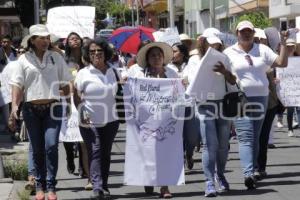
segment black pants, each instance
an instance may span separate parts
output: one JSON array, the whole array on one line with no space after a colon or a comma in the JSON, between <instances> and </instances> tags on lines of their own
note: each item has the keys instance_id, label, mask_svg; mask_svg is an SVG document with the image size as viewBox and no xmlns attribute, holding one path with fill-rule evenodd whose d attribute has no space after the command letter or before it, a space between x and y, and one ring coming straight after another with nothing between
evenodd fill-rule
<instances>
[{"instance_id":1,"label":"black pants","mask_svg":"<svg viewBox=\"0 0 300 200\"><path fill-rule=\"evenodd\" d=\"M96 128L96 131L90 128L80 127L80 132L85 143L87 148L89 160L90 173L90 177L93 185L94 192L98 192L103 189L105 190L108 189L108 185L107 185L110 167L111 155L111 151L113 142L118 130L119 125L119 121L113 121L108 123L102 127Z\"/></svg>"},{"instance_id":2,"label":"black pants","mask_svg":"<svg viewBox=\"0 0 300 200\"><path fill-rule=\"evenodd\" d=\"M257 169L258 171L263 172L266 170L267 156L268 144L270 132L272 125L273 121L278 110L277 111L278 107L276 105L275 107L267 110L264 121L261 131L259 143L259 151L257 163L258 164Z\"/></svg>"}]
</instances>

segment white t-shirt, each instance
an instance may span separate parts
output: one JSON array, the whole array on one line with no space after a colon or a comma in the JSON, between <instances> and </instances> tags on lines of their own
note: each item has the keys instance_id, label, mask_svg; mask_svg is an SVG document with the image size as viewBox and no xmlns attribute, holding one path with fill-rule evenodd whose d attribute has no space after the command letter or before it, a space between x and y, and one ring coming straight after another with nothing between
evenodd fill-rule
<instances>
[{"instance_id":1,"label":"white t-shirt","mask_svg":"<svg viewBox=\"0 0 300 200\"><path fill-rule=\"evenodd\" d=\"M278 56L276 53L275 53L268 47L266 45L254 43L252 49L247 53L242 50L239 47L237 42L236 44L232 46L227 48L224 52L229 58L231 63L232 71L236 74L242 89L246 94L248 96L268 96L269 92L268 86L269 84L266 74L267 69L272 65ZM250 59L246 60L245 56L250 56ZM250 65L252 61L253 65Z\"/></svg>"},{"instance_id":2,"label":"white t-shirt","mask_svg":"<svg viewBox=\"0 0 300 200\"><path fill-rule=\"evenodd\" d=\"M117 80L114 72L111 66L107 69L105 75L99 70L92 65L89 65L82 69L78 72L74 82L75 87L81 95L83 109L88 113L89 117L91 123L97 125L103 125L110 122L118 120L117 113L115 107L116 102L115 99L115 95L117 91Z\"/></svg>"},{"instance_id":3,"label":"white t-shirt","mask_svg":"<svg viewBox=\"0 0 300 200\"><path fill-rule=\"evenodd\" d=\"M146 71L148 70L141 67L137 64L136 64L132 66L131 66L128 71L128 77L132 77L137 78L142 77L146 77L147 72ZM178 78L178 76L177 72L172 69L171 69L168 65L164 67L165 71L165 76L168 78Z\"/></svg>"},{"instance_id":4,"label":"white t-shirt","mask_svg":"<svg viewBox=\"0 0 300 200\"><path fill-rule=\"evenodd\" d=\"M209 95L208 100L219 100L223 99L223 98L226 93L225 83L225 79L223 75L218 73L214 73L213 79L213 83L214 83L211 87L211 91L209 92L213 95ZM199 55L193 55L189 60L187 67L186 65L186 70L184 70L184 74L182 75L188 77L189 84L190 83L195 79L197 72L197 71L200 66L201 59ZM226 69L230 71L230 64L229 59L225 61L227 62L225 63L223 63ZM229 84L227 84L229 92L230 90L231 92L233 86L232 86Z\"/></svg>"},{"instance_id":5,"label":"white t-shirt","mask_svg":"<svg viewBox=\"0 0 300 200\"><path fill-rule=\"evenodd\" d=\"M36 100L47 99L53 99L60 100L60 94L59 90L61 86L67 85L72 78L67 65L64 59L61 55L54 51L45 51L42 62L37 57L34 52L29 51L19 57L18 62L21 67L15 67L14 73L10 81L10 85L14 85L24 90L24 98L25 102Z\"/></svg>"}]
</instances>

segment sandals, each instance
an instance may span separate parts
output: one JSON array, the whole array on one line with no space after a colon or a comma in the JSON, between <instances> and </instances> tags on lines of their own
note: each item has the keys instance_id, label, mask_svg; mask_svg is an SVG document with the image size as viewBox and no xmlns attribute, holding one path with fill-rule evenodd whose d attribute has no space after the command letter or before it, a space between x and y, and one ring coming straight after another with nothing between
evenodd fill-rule
<instances>
[{"instance_id":1,"label":"sandals","mask_svg":"<svg viewBox=\"0 0 300 200\"><path fill-rule=\"evenodd\" d=\"M35 200L45 200L45 193L42 191L38 191L37 193L36 191Z\"/></svg>"},{"instance_id":2,"label":"sandals","mask_svg":"<svg viewBox=\"0 0 300 200\"><path fill-rule=\"evenodd\" d=\"M168 188L168 186L162 186L160 189L160 198L168 199L172 198L172 194L170 192Z\"/></svg>"},{"instance_id":3,"label":"sandals","mask_svg":"<svg viewBox=\"0 0 300 200\"><path fill-rule=\"evenodd\" d=\"M57 196L55 192L51 191L49 191L47 197L48 200L57 200Z\"/></svg>"}]
</instances>

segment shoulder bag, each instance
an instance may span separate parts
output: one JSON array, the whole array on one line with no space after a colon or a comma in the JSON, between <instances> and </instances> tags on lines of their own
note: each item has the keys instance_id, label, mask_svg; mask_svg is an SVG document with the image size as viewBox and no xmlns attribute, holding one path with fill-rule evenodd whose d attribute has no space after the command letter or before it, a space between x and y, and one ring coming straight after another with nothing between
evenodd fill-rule
<instances>
[{"instance_id":1,"label":"shoulder bag","mask_svg":"<svg viewBox=\"0 0 300 200\"><path fill-rule=\"evenodd\" d=\"M223 99L222 104L222 108L223 116L228 117L242 117L244 112L244 107L245 105L248 101L245 93L242 91L241 90L237 83L235 84L238 90L239 91L232 92L228 92L228 89L226 80L225 79L225 84L226 94Z\"/></svg>"}]
</instances>

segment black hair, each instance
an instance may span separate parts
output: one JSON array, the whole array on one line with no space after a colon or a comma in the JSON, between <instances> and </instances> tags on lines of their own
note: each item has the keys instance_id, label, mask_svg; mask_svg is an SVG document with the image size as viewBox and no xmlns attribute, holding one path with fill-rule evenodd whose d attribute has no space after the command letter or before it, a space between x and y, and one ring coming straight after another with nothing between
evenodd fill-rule
<instances>
[{"instance_id":1,"label":"black hair","mask_svg":"<svg viewBox=\"0 0 300 200\"><path fill-rule=\"evenodd\" d=\"M65 59L68 64L72 60L70 56L71 56L71 52L72 50L70 46L69 47L69 42L68 42L70 37L73 35L77 36L80 40L81 44L80 49L80 56L79 63L77 63L81 69L84 65L81 58L82 56L82 52L83 40L78 33L74 32L70 32L72 33L69 33L66 39L65 50Z\"/></svg>"},{"instance_id":2,"label":"black hair","mask_svg":"<svg viewBox=\"0 0 300 200\"><path fill-rule=\"evenodd\" d=\"M6 35L1 39L4 40L2 39L7 39L11 41L12 41L12 37L10 35Z\"/></svg>"},{"instance_id":3,"label":"black hair","mask_svg":"<svg viewBox=\"0 0 300 200\"><path fill-rule=\"evenodd\" d=\"M183 62L187 63L189 59L189 52L186 46L186 45L179 43L174 44L172 47L174 47L174 46L178 48L179 50L183 55Z\"/></svg>"},{"instance_id":4,"label":"black hair","mask_svg":"<svg viewBox=\"0 0 300 200\"><path fill-rule=\"evenodd\" d=\"M105 58L105 62L109 61L111 58L113 54L113 50L109 45L107 41L101 38L101 39L92 40L82 49L84 49L83 54L83 58L87 63L91 63L89 49L92 44L94 44L101 47L103 49Z\"/></svg>"}]
</instances>

